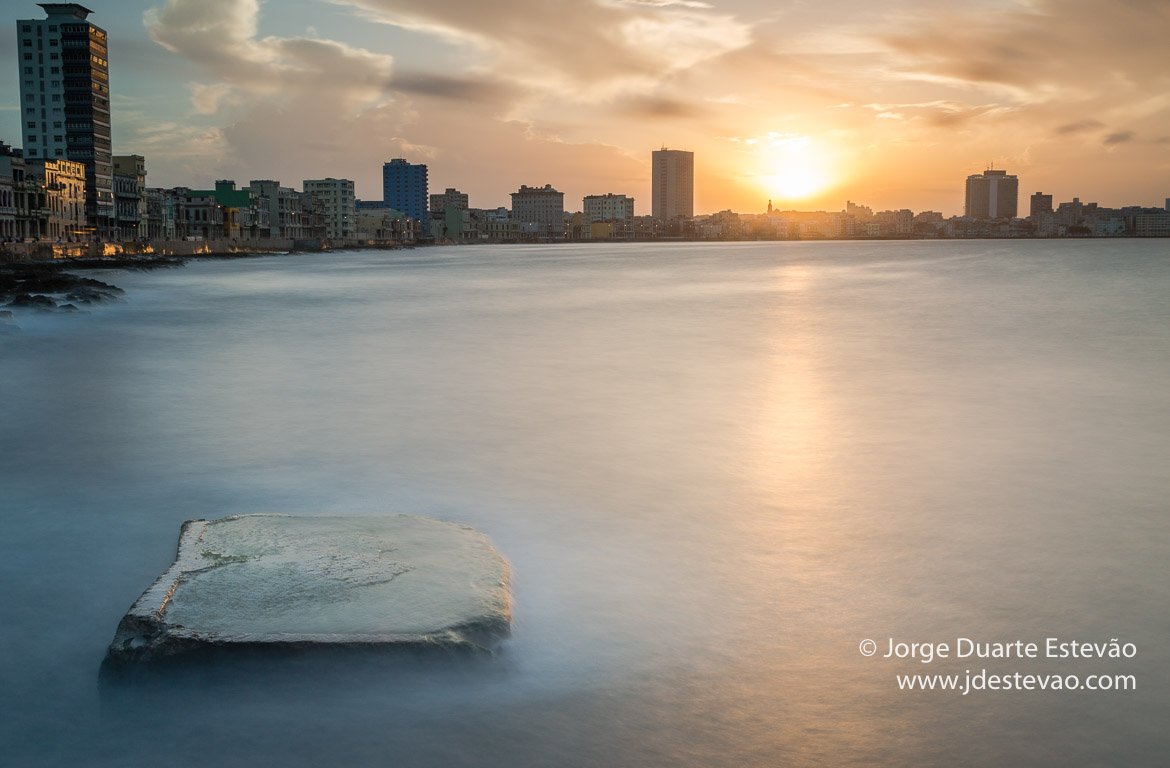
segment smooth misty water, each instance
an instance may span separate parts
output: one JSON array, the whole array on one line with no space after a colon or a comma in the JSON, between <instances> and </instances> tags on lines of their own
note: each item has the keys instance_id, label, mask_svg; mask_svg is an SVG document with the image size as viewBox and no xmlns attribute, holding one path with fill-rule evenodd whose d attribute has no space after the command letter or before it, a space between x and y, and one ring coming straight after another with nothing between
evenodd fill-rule
<instances>
[{"instance_id":1,"label":"smooth misty water","mask_svg":"<svg viewBox=\"0 0 1170 768\"><path fill-rule=\"evenodd\" d=\"M1163 765L1167 755L1170 519L1170 240L1139 242L994 242L505 247L259 258L104 277L128 290L129 302L81 316L21 316L22 334L0 337L0 577L2 581L0 762L7 766L328 766ZM120 615L170 562L182 520L262 511L348 514L417 513L466 522L488 533L513 564L517 610L514 636L497 659L390 659L374 654L223 657L126 680L99 680L99 665ZM1036 640L1051 636L1136 643L1132 662L940 661L932 665L862 658L862 638ZM1134 673L1137 692L898 692L895 672L956 672L983 667L995 672Z\"/></svg>"}]
</instances>

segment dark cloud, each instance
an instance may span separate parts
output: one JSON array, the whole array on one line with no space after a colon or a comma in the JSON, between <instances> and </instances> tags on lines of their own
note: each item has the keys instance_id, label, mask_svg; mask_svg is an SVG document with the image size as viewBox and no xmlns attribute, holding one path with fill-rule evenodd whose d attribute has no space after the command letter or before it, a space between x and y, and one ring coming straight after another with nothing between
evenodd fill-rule
<instances>
[{"instance_id":1,"label":"dark cloud","mask_svg":"<svg viewBox=\"0 0 1170 768\"><path fill-rule=\"evenodd\" d=\"M690 102L663 97L640 97L621 101L616 106L616 111L629 116L654 119L673 119L695 117L705 112Z\"/></svg>"},{"instance_id":2,"label":"dark cloud","mask_svg":"<svg viewBox=\"0 0 1170 768\"><path fill-rule=\"evenodd\" d=\"M1108 146L1126 143L1133 141L1135 137L1134 133L1130 131L1122 131L1118 132L1112 133L1105 137L1103 143Z\"/></svg>"},{"instance_id":3,"label":"dark cloud","mask_svg":"<svg viewBox=\"0 0 1170 768\"><path fill-rule=\"evenodd\" d=\"M508 101L518 95L517 89L510 85L488 77L454 76L413 71L397 70L387 86L396 91L407 94L461 102L495 102Z\"/></svg>"},{"instance_id":4,"label":"dark cloud","mask_svg":"<svg viewBox=\"0 0 1170 768\"><path fill-rule=\"evenodd\" d=\"M1102 129L1105 127L1104 123L1094 119L1085 119L1062 125L1055 129L1055 133L1059 135L1066 135L1077 134Z\"/></svg>"}]
</instances>

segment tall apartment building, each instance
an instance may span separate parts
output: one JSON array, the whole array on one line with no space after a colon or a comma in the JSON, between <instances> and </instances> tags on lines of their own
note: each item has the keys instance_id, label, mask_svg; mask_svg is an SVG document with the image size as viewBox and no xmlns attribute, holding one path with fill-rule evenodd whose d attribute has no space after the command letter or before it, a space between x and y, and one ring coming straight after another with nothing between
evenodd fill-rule
<instances>
[{"instance_id":1,"label":"tall apartment building","mask_svg":"<svg viewBox=\"0 0 1170 768\"><path fill-rule=\"evenodd\" d=\"M518 192L511 193L512 207L512 219L519 223L522 233L539 236L558 236L564 234L564 193L555 190L549 183L542 187L530 187L522 185Z\"/></svg>"},{"instance_id":2,"label":"tall apartment building","mask_svg":"<svg viewBox=\"0 0 1170 768\"><path fill-rule=\"evenodd\" d=\"M355 238L356 210L354 180L326 178L303 181L303 191L317 200L324 215L326 237L332 240Z\"/></svg>"},{"instance_id":3,"label":"tall apartment building","mask_svg":"<svg viewBox=\"0 0 1170 768\"><path fill-rule=\"evenodd\" d=\"M968 176L966 183L965 214L968 218L981 219L1008 219L1016 217L1018 209L1018 178L1002 170L988 170L981 174Z\"/></svg>"},{"instance_id":4,"label":"tall apartment building","mask_svg":"<svg viewBox=\"0 0 1170 768\"><path fill-rule=\"evenodd\" d=\"M1030 199L1030 210L1029 214L1030 218L1035 218L1053 214L1053 196L1050 194L1045 194L1041 192L1035 192Z\"/></svg>"},{"instance_id":5,"label":"tall apartment building","mask_svg":"<svg viewBox=\"0 0 1170 768\"><path fill-rule=\"evenodd\" d=\"M694 214L694 152L664 149L652 152L652 214L655 219L666 220L682 217L691 218Z\"/></svg>"},{"instance_id":6,"label":"tall apartment building","mask_svg":"<svg viewBox=\"0 0 1170 768\"><path fill-rule=\"evenodd\" d=\"M423 233L429 232L428 202L428 167L424 164L409 164L405 159L397 158L383 164L383 201L391 208L406 214L406 216L419 222Z\"/></svg>"},{"instance_id":7,"label":"tall apartment building","mask_svg":"<svg viewBox=\"0 0 1170 768\"><path fill-rule=\"evenodd\" d=\"M469 206L469 196L454 188L447 188L442 194L432 194L429 196L430 204L430 212L433 214L443 214L448 207L452 207L461 210L468 210Z\"/></svg>"},{"instance_id":8,"label":"tall apartment building","mask_svg":"<svg viewBox=\"0 0 1170 768\"><path fill-rule=\"evenodd\" d=\"M81 163L85 170L85 219L92 233L109 236L114 225L113 170L111 152L109 75L106 31L87 21L90 9L76 3L40 3L47 15L46 19L18 21L18 69L21 86L21 124L25 138L25 157L29 160L64 159Z\"/></svg>"}]
</instances>

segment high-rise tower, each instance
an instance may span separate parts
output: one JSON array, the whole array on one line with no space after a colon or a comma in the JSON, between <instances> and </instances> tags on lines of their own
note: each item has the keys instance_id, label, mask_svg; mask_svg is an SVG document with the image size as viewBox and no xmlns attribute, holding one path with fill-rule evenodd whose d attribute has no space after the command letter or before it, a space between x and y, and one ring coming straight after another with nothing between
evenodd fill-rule
<instances>
[{"instance_id":1,"label":"high-rise tower","mask_svg":"<svg viewBox=\"0 0 1170 768\"><path fill-rule=\"evenodd\" d=\"M18 21L18 68L21 86L21 122L25 139L25 157L32 159L66 159L84 164L86 180L85 211L87 224L93 234L106 237L110 234L114 215L113 174L111 147L109 76L106 31L87 21L90 9L76 3L39 3L46 13L46 19Z\"/></svg>"},{"instance_id":2,"label":"high-rise tower","mask_svg":"<svg viewBox=\"0 0 1170 768\"><path fill-rule=\"evenodd\" d=\"M413 164L399 158L383 164L383 200L386 205L421 223L424 238L429 235L428 196L428 167L424 164Z\"/></svg>"},{"instance_id":3,"label":"high-rise tower","mask_svg":"<svg viewBox=\"0 0 1170 768\"><path fill-rule=\"evenodd\" d=\"M1018 177L1001 170L988 170L981 174L968 176L966 183L965 214L968 218L981 219L1008 219L1016 217L1018 209Z\"/></svg>"},{"instance_id":4,"label":"high-rise tower","mask_svg":"<svg viewBox=\"0 0 1170 768\"><path fill-rule=\"evenodd\" d=\"M667 220L682 216L689 218L694 215L694 152L664 149L652 152L652 216L658 219Z\"/></svg>"}]
</instances>

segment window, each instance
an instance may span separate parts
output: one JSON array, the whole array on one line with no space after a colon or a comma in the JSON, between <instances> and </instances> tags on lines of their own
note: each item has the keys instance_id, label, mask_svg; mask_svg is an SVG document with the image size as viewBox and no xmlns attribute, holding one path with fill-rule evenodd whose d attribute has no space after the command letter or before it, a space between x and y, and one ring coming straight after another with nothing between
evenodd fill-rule
<instances>
[{"instance_id":1,"label":"window","mask_svg":"<svg viewBox=\"0 0 1170 768\"><path fill-rule=\"evenodd\" d=\"M32 39L30 38L26 38L22 40L22 43L25 48L26 47L31 48L32 46Z\"/></svg>"},{"instance_id":2,"label":"window","mask_svg":"<svg viewBox=\"0 0 1170 768\"><path fill-rule=\"evenodd\" d=\"M29 61L31 61L33 57L31 53L27 52L23 54L23 56L24 60Z\"/></svg>"},{"instance_id":3,"label":"window","mask_svg":"<svg viewBox=\"0 0 1170 768\"><path fill-rule=\"evenodd\" d=\"M32 75L33 73L33 68L31 67L25 67L24 70L24 74L28 75Z\"/></svg>"},{"instance_id":4,"label":"window","mask_svg":"<svg viewBox=\"0 0 1170 768\"><path fill-rule=\"evenodd\" d=\"M31 129L35 129L37 124L35 121L30 121L28 122L27 123L27 127Z\"/></svg>"},{"instance_id":5,"label":"window","mask_svg":"<svg viewBox=\"0 0 1170 768\"><path fill-rule=\"evenodd\" d=\"M27 138L28 143L32 144L37 142L37 137L34 135L28 135Z\"/></svg>"},{"instance_id":6,"label":"window","mask_svg":"<svg viewBox=\"0 0 1170 768\"><path fill-rule=\"evenodd\" d=\"M51 74L60 74L60 67L51 67Z\"/></svg>"},{"instance_id":7,"label":"window","mask_svg":"<svg viewBox=\"0 0 1170 768\"><path fill-rule=\"evenodd\" d=\"M53 127L57 129L59 129L62 127L62 123L59 121L55 122L54 121Z\"/></svg>"}]
</instances>

